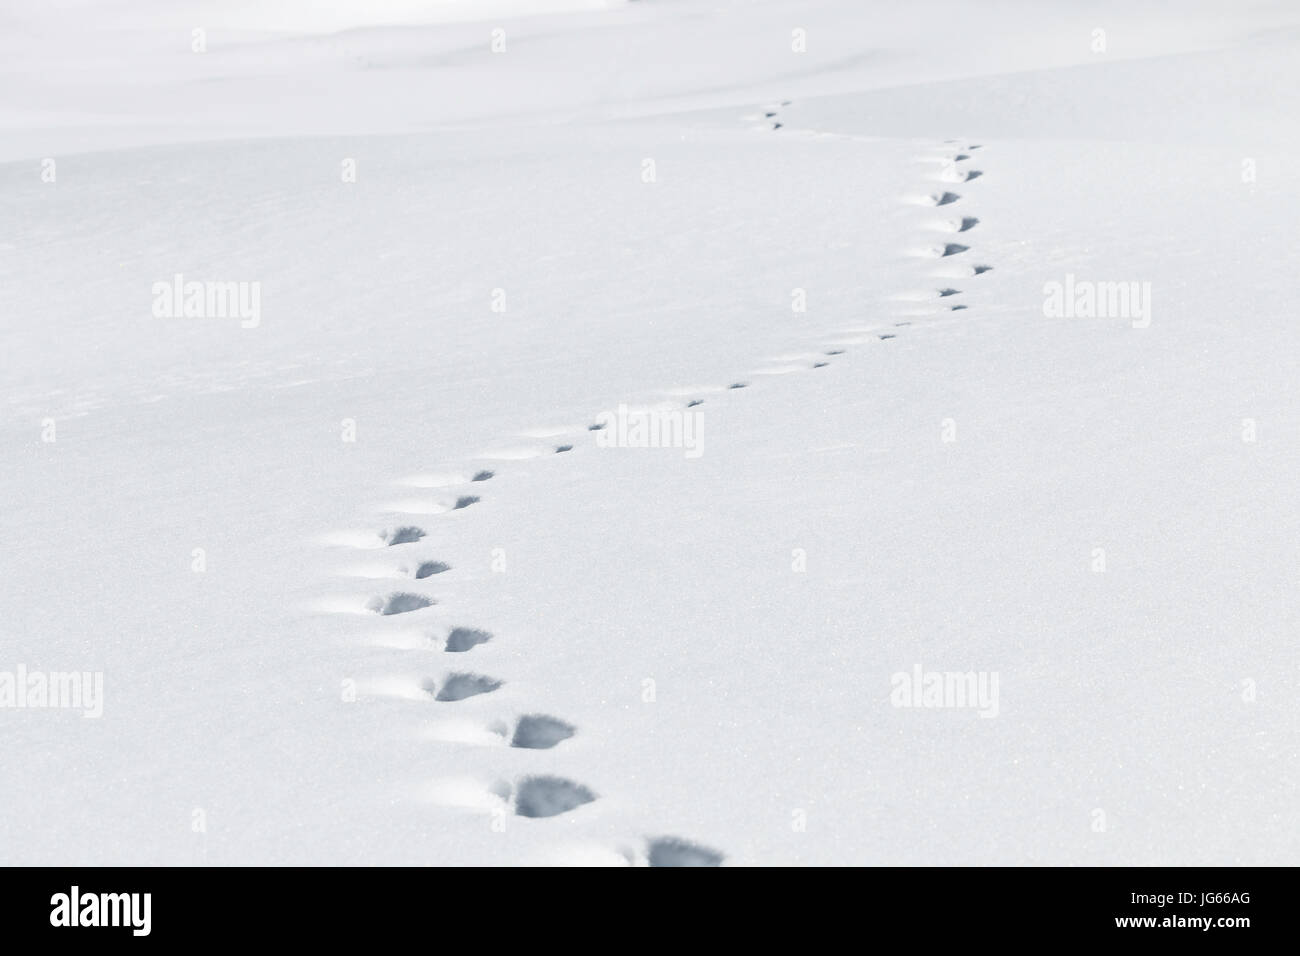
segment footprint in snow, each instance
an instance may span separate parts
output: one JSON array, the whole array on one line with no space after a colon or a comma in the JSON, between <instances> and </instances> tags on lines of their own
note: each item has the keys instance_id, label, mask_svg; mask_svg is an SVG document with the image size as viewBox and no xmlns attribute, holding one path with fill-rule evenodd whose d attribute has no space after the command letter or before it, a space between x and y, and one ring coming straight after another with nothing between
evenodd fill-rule
<instances>
[{"instance_id":1,"label":"footprint in snow","mask_svg":"<svg viewBox=\"0 0 1300 956\"><path fill-rule=\"evenodd\" d=\"M912 251L911 255L920 258L940 259L959 255L969 250L969 246L956 243L945 243L945 244L929 246Z\"/></svg>"},{"instance_id":2,"label":"footprint in snow","mask_svg":"<svg viewBox=\"0 0 1300 956\"><path fill-rule=\"evenodd\" d=\"M454 653L463 653L471 650L478 645L486 643L492 639L492 634L486 631L474 628L456 627L449 632L444 644L444 651Z\"/></svg>"},{"instance_id":3,"label":"footprint in snow","mask_svg":"<svg viewBox=\"0 0 1300 956\"><path fill-rule=\"evenodd\" d=\"M405 592L397 592L386 595L373 597L366 604L367 609L382 616L388 616L412 612L431 606L436 603L431 599L422 595Z\"/></svg>"},{"instance_id":4,"label":"footprint in snow","mask_svg":"<svg viewBox=\"0 0 1300 956\"><path fill-rule=\"evenodd\" d=\"M545 818L559 815L596 800L596 794L586 787L573 781L554 776L533 776L522 779L515 789L514 810L517 815L532 818Z\"/></svg>"},{"instance_id":5,"label":"footprint in snow","mask_svg":"<svg viewBox=\"0 0 1300 956\"><path fill-rule=\"evenodd\" d=\"M718 867L724 859L723 854L703 846L675 837L653 838L647 842L647 859L649 867Z\"/></svg>"},{"instance_id":6,"label":"footprint in snow","mask_svg":"<svg viewBox=\"0 0 1300 956\"><path fill-rule=\"evenodd\" d=\"M572 449L572 445L529 445L506 446L492 449L478 456L484 460L511 461L529 460Z\"/></svg>"},{"instance_id":7,"label":"footprint in snow","mask_svg":"<svg viewBox=\"0 0 1300 956\"><path fill-rule=\"evenodd\" d=\"M510 743L512 747L526 749L549 749L570 738L576 733L576 728L566 722L551 716L540 714L530 714L520 718L515 727Z\"/></svg>"},{"instance_id":8,"label":"footprint in snow","mask_svg":"<svg viewBox=\"0 0 1300 956\"><path fill-rule=\"evenodd\" d=\"M426 473L409 476L395 483L410 487L429 489L451 487L489 480L495 475L491 470L481 470L473 473L452 472Z\"/></svg>"},{"instance_id":9,"label":"footprint in snow","mask_svg":"<svg viewBox=\"0 0 1300 956\"><path fill-rule=\"evenodd\" d=\"M913 204L929 206L935 207L949 205L954 203L961 199L961 195L948 191L932 193L904 200Z\"/></svg>"},{"instance_id":10,"label":"footprint in snow","mask_svg":"<svg viewBox=\"0 0 1300 956\"><path fill-rule=\"evenodd\" d=\"M422 579L451 570L450 566L442 561L423 561L413 565L404 565L399 568L400 573L418 579Z\"/></svg>"},{"instance_id":11,"label":"footprint in snow","mask_svg":"<svg viewBox=\"0 0 1300 956\"><path fill-rule=\"evenodd\" d=\"M427 515L442 514L467 508L482 500L477 496L471 495L462 495L454 498L444 498L428 500L421 500L409 499L391 503L382 507L388 511L408 514Z\"/></svg>"},{"instance_id":12,"label":"footprint in snow","mask_svg":"<svg viewBox=\"0 0 1300 956\"><path fill-rule=\"evenodd\" d=\"M493 692L502 686L503 681L478 674L463 672L454 672L445 675L440 683L431 681L425 683L424 690L440 702L456 702L476 696Z\"/></svg>"}]
</instances>

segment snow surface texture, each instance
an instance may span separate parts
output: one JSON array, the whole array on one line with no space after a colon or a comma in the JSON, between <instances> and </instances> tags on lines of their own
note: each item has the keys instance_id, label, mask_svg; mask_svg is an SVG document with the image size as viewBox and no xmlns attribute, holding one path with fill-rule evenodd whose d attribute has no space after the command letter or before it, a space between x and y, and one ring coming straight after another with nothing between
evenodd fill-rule
<instances>
[{"instance_id":1,"label":"snow surface texture","mask_svg":"<svg viewBox=\"0 0 1300 956\"><path fill-rule=\"evenodd\" d=\"M1300 11L1285 4L964 2L397 2L70 0L0 10L0 422L3 582L0 628L1 864L1228 864L1300 862L1298 627L1300 423L1294 269ZM30 675L100 674L103 710L40 706ZM177 276L234 290L201 316L166 298ZM665 447L644 447L647 422L670 429Z\"/></svg>"}]
</instances>

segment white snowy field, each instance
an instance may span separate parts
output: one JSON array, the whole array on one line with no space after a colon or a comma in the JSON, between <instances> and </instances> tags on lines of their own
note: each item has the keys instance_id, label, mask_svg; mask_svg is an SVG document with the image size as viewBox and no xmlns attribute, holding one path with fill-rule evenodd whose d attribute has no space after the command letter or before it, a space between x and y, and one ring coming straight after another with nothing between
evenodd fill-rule
<instances>
[{"instance_id":1,"label":"white snowy field","mask_svg":"<svg viewBox=\"0 0 1300 956\"><path fill-rule=\"evenodd\" d=\"M0 864L1294 864L1300 861L1300 403L1293 236L1300 213L1300 10L1284 3L1122 3L572 0L207 3L69 0L0 10L0 746ZM178 274L183 282L239 283L223 315L158 306ZM103 679L97 706L42 707L33 681L73 672ZM619 407L681 428L682 447L636 447ZM928 675L969 675L977 699L929 694Z\"/></svg>"}]
</instances>

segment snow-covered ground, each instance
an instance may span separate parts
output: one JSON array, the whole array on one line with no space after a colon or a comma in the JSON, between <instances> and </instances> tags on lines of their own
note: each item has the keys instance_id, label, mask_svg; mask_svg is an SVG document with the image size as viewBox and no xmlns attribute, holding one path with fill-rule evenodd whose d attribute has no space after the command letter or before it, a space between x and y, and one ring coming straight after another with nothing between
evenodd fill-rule
<instances>
[{"instance_id":1,"label":"snow-covered ground","mask_svg":"<svg viewBox=\"0 0 1300 956\"><path fill-rule=\"evenodd\" d=\"M1284 3L865 3L853 0L390 0L321 4L67 0L0 9L0 734L8 785L0 802L0 864L1227 864L1300 862L1300 388L1293 235L1300 214L1300 10ZM73 671L103 695L42 707L38 684ZM189 283L233 283L230 300L187 304ZM668 427L668 447L636 447L647 425Z\"/></svg>"}]
</instances>

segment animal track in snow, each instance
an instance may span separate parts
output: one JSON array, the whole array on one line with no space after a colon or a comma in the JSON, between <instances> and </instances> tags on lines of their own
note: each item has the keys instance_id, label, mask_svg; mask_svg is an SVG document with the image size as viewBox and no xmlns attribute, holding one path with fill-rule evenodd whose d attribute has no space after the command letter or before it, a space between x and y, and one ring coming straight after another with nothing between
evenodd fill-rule
<instances>
[{"instance_id":1,"label":"animal track in snow","mask_svg":"<svg viewBox=\"0 0 1300 956\"><path fill-rule=\"evenodd\" d=\"M322 538L323 544L353 548L361 550L371 550L417 542L426 535L421 528L413 526L400 526L390 529L384 529L377 531L344 531L326 535Z\"/></svg>"},{"instance_id":2,"label":"animal track in snow","mask_svg":"<svg viewBox=\"0 0 1300 956\"><path fill-rule=\"evenodd\" d=\"M390 594L371 598L366 605L367 609L383 616L388 616L407 613L425 608L436 604L433 600L425 596L408 592L395 592Z\"/></svg>"},{"instance_id":3,"label":"animal track in snow","mask_svg":"<svg viewBox=\"0 0 1300 956\"><path fill-rule=\"evenodd\" d=\"M596 795L588 788L575 782L557 776L533 776L522 779L516 788L515 803L515 813L520 816L532 818L545 818L565 813L596 799Z\"/></svg>"},{"instance_id":4,"label":"animal track in snow","mask_svg":"<svg viewBox=\"0 0 1300 956\"><path fill-rule=\"evenodd\" d=\"M944 243L946 244L932 246L921 249L913 253L916 257L937 259L959 255L969 250L969 246L956 243Z\"/></svg>"},{"instance_id":5,"label":"animal track in snow","mask_svg":"<svg viewBox=\"0 0 1300 956\"><path fill-rule=\"evenodd\" d=\"M935 155L923 155L916 158L918 162L935 165L950 166L958 162L966 161L971 158L968 154L961 152L955 152L947 147L943 147Z\"/></svg>"},{"instance_id":6,"label":"animal track in snow","mask_svg":"<svg viewBox=\"0 0 1300 956\"><path fill-rule=\"evenodd\" d=\"M940 289L902 293L890 297L891 301L904 302L923 302L938 298L944 298L960 294L960 290L952 288L940 288Z\"/></svg>"},{"instance_id":7,"label":"animal track in snow","mask_svg":"<svg viewBox=\"0 0 1300 956\"><path fill-rule=\"evenodd\" d=\"M410 487L429 489L451 487L489 480L495 475L492 471L482 470L472 474L460 472L448 472L416 474L400 480L395 483Z\"/></svg>"},{"instance_id":8,"label":"animal track in snow","mask_svg":"<svg viewBox=\"0 0 1300 956\"><path fill-rule=\"evenodd\" d=\"M948 205L956 202L961 199L961 195L948 191L944 191L911 198L909 201L915 204L938 207Z\"/></svg>"},{"instance_id":9,"label":"animal track in snow","mask_svg":"<svg viewBox=\"0 0 1300 956\"><path fill-rule=\"evenodd\" d=\"M476 696L493 692L502 686L503 681L478 674L466 672L454 672L445 675L440 685L430 682L425 685L425 690L433 695L435 700L441 702L456 702Z\"/></svg>"},{"instance_id":10,"label":"animal track in snow","mask_svg":"<svg viewBox=\"0 0 1300 956\"><path fill-rule=\"evenodd\" d=\"M417 579L422 579L451 570L450 565L441 561L430 561L423 561L411 566L403 566L402 571Z\"/></svg>"},{"instance_id":11,"label":"animal track in snow","mask_svg":"<svg viewBox=\"0 0 1300 956\"><path fill-rule=\"evenodd\" d=\"M496 720L486 723L470 718L449 717L435 721L428 726L429 738L443 742L483 746L508 746L520 749L550 749L575 735L577 729L565 721L543 714L529 714L521 717L512 726L504 720ZM499 788L507 800L511 788L504 785Z\"/></svg>"},{"instance_id":12,"label":"animal track in snow","mask_svg":"<svg viewBox=\"0 0 1300 956\"><path fill-rule=\"evenodd\" d=\"M480 644L486 643L492 639L492 635L488 632L479 629L462 627L455 627L449 632L444 645L444 650L448 652L457 653L467 652Z\"/></svg>"},{"instance_id":13,"label":"animal track in snow","mask_svg":"<svg viewBox=\"0 0 1300 956\"><path fill-rule=\"evenodd\" d=\"M647 858L649 867L718 867L724 858L723 854L703 846L675 837L664 837L648 840L647 845Z\"/></svg>"},{"instance_id":14,"label":"animal track in snow","mask_svg":"<svg viewBox=\"0 0 1300 956\"><path fill-rule=\"evenodd\" d=\"M343 575L367 579L395 579L410 578L421 579L450 570L450 566L444 562L429 560L398 563L396 566L379 562L356 565L341 571Z\"/></svg>"},{"instance_id":15,"label":"animal track in snow","mask_svg":"<svg viewBox=\"0 0 1300 956\"><path fill-rule=\"evenodd\" d=\"M453 511L462 510L482 500L478 496L468 495L462 495L454 498L432 499L427 500L407 499L392 503L386 506L386 510L399 513L429 515L441 514Z\"/></svg>"},{"instance_id":16,"label":"animal track in snow","mask_svg":"<svg viewBox=\"0 0 1300 956\"><path fill-rule=\"evenodd\" d=\"M781 118L781 110L792 103L788 100L784 100L777 103L769 104L763 107L761 115L748 115L743 119L760 123L754 128L761 129L780 130L784 125Z\"/></svg>"},{"instance_id":17,"label":"animal track in snow","mask_svg":"<svg viewBox=\"0 0 1300 956\"><path fill-rule=\"evenodd\" d=\"M526 749L549 749L574 735L576 730L573 726L557 718L539 714L531 714L521 717L517 723L510 742L511 747Z\"/></svg>"},{"instance_id":18,"label":"animal track in snow","mask_svg":"<svg viewBox=\"0 0 1300 956\"><path fill-rule=\"evenodd\" d=\"M480 458L485 460L506 461L523 461L542 457L549 454L553 454L556 450L553 445L515 445L494 448L478 456Z\"/></svg>"},{"instance_id":19,"label":"animal track in snow","mask_svg":"<svg viewBox=\"0 0 1300 956\"><path fill-rule=\"evenodd\" d=\"M946 264L930 273L931 278L944 278L948 279L969 278L991 271L991 267L983 265L970 266L957 264Z\"/></svg>"},{"instance_id":20,"label":"animal track in snow","mask_svg":"<svg viewBox=\"0 0 1300 956\"><path fill-rule=\"evenodd\" d=\"M519 817L544 818L562 815L598 798L590 788L563 777L540 773L488 789L481 781L445 786L446 795L484 805L510 805ZM509 723L500 720L485 724L472 719L477 710L451 708L445 713L462 715L438 721L438 739L459 743L501 745L527 750L549 750L577 734L573 725L547 714L528 713ZM478 458L497 461L523 461L573 450L576 434L599 431L609 423L599 420L592 424L535 429L521 433L523 441L493 447ZM845 349L833 346L888 341L899 334L876 327L842 329L834 334L848 337L826 343L821 352L780 355L766 359L750 377L792 374L803 369L828 367L827 357L843 354ZM440 644L445 652L466 653L494 638L490 632L468 627L429 628L428 619L416 618L427 626L375 625L374 632L389 642L400 632L412 649ZM645 841L645 858L651 866L719 866L725 858L719 851L676 837L657 837ZM457 702L496 691L503 681L480 674L458 671L445 674L437 683L412 684L407 690L443 702ZM960 294L960 289L945 286L894 295L891 300L918 304L917 315L967 308L934 302ZM492 470L416 475L401 482L419 489L449 488L494 477ZM402 614L433 605L433 599L403 591L373 599L366 607L382 615ZM477 496L460 494L453 497L404 502L389 511L435 514L463 509L481 500ZM948 143L936 161L941 164L940 181L969 182L983 173L957 166L971 156ZM950 217L932 213L917 226L931 233L965 234L980 223L975 216ZM669 393L680 397L671 406L695 408L705 401L700 396L748 387L750 379L709 387L678 388ZM989 270L989 266L963 266L937 262L919 272L931 271L932 280L966 278ZM971 251L969 244L945 242L923 247L916 256L946 261ZM399 572L420 580L451 569L443 561L421 560L398 565ZM426 536L422 529L404 526L381 533L375 546L412 543ZM964 198L956 192L941 190L907 199L928 208L951 205ZM779 107L772 107L764 118L777 130L782 126ZM640 857L640 852L628 852L629 862ZM896 322L898 329L910 323Z\"/></svg>"}]
</instances>

